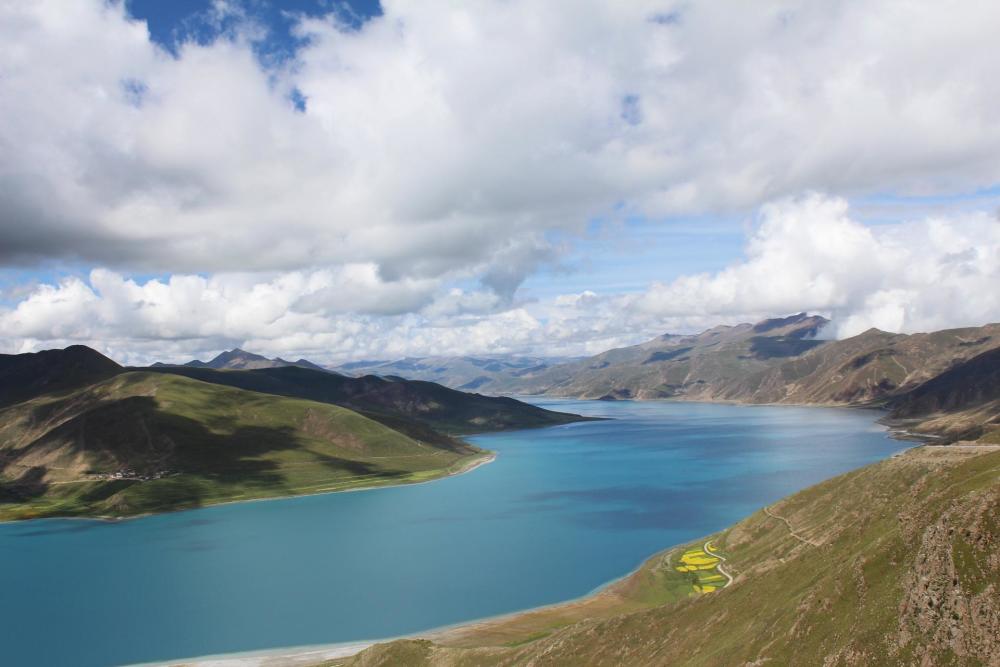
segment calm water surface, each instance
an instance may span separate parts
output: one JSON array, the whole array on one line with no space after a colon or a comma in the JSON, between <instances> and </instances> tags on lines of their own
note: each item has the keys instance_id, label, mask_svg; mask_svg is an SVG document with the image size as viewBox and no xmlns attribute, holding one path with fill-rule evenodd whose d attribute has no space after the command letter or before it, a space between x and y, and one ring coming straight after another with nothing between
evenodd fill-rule
<instances>
[{"instance_id":1,"label":"calm water surface","mask_svg":"<svg viewBox=\"0 0 1000 667\"><path fill-rule=\"evenodd\" d=\"M389 637L578 597L627 572L658 550L717 530L798 489L905 449L874 424L875 413L834 409L669 403L545 401L539 404L615 420L474 437L475 443L498 452L497 461L468 474L423 485L223 506L114 523L78 520L47 520L0 525L0 662L10 665L103 666L239 651Z\"/></svg>"}]
</instances>

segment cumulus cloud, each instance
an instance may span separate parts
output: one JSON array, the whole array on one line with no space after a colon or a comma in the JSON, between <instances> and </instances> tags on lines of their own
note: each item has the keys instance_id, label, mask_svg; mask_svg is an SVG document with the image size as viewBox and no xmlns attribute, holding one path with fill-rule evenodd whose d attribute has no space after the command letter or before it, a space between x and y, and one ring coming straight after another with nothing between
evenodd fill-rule
<instances>
[{"instance_id":1,"label":"cumulus cloud","mask_svg":"<svg viewBox=\"0 0 1000 667\"><path fill-rule=\"evenodd\" d=\"M129 20L120 2L0 2L0 258L7 263L41 257L72 257L123 269L190 272L293 270L333 264L374 263L385 278L431 279L470 269L507 294L546 256L541 234L550 229L577 229L591 219L620 212L659 215L743 207L808 188L847 192L890 188L927 190L992 184L1000 174L1000 85L992 58L1000 5L970 2L959 11L931 3L853 2L680 3L661 0L627 3L498 1L469 8L449 2L383 2L383 15L349 31L332 16L299 20L295 29L305 43L291 60L265 66L252 53L253 26L227 29L215 41L181 43L175 56L150 43L145 24ZM303 112L290 99L293 90L306 101Z\"/></svg>"},{"instance_id":2,"label":"cumulus cloud","mask_svg":"<svg viewBox=\"0 0 1000 667\"><path fill-rule=\"evenodd\" d=\"M953 218L935 218L871 228L851 218L846 200L815 195L770 203L762 208L759 223L746 247L746 259L720 272L684 276L668 284L654 284L633 306L661 318L696 315L741 319L804 310L832 315L838 337L852 336L871 327L900 332L926 331L949 327L978 325L999 318L1000 308L1000 223L987 213L972 213Z\"/></svg>"},{"instance_id":3,"label":"cumulus cloud","mask_svg":"<svg viewBox=\"0 0 1000 667\"><path fill-rule=\"evenodd\" d=\"M93 270L86 280L72 276L55 285L36 285L13 306L0 311L0 336L12 352L84 341L136 364L159 358L179 361L239 345L270 354L305 355L322 362L362 358L509 352L560 355L591 354L668 332L691 332L722 323L738 323L804 310L833 317L832 334L843 338L873 327L905 333L985 323L1000 314L1000 223L987 213L971 213L872 227L853 219L846 200L819 195L778 200L762 207L742 260L719 272L684 275L671 282L654 284L642 293L600 295L590 290L530 303L506 301L490 290L441 289L437 282L421 280L383 282L373 265L351 265L341 269L285 272L266 279L257 274L178 275L138 282L106 269Z\"/></svg>"}]
</instances>

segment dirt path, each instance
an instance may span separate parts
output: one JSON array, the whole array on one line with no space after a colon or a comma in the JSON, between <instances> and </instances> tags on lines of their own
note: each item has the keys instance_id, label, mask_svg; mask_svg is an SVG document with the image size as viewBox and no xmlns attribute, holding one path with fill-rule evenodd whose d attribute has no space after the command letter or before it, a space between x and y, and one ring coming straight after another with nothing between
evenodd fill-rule
<instances>
[{"instance_id":1,"label":"dirt path","mask_svg":"<svg viewBox=\"0 0 1000 667\"><path fill-rule=\"evenodd\" d=\"M765 506L764 511L768 516L781 521L785 524L790 534L798 540L806 544L816 547L822 546L821 543L814 542L797 534L787 519L771 512L769 508Z\"/></svg>"},{"instance_id":2,"label":"dirt path","mask_svg":"<svg viewBox=\"0 0 1000 667\"><path fill-rule=\"evenodd\" d=\"M726 561L727 559L723 556L710 549L711 539L704 544L703 549L707 555L709 554L719 559L720 561ZM723 569L722 563L721 562L716 566L716 570L721 574L727 578L727 582L723 589L733 583L733 577Z\"/></svg>"}]
</instances>

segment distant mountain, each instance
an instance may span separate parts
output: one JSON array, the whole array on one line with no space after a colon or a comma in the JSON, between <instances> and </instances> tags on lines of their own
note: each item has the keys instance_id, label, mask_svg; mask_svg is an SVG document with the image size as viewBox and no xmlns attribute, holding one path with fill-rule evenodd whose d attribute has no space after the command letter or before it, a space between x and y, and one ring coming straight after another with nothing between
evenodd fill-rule
<instances>
[{"instance_id":1,"label":"distant mountain","mask_svg":"<svg viewBox=\"0 0 1000 667\"><path fill-rule=\"evenodd\" d=\"M764 403L794 403L834 405L876 405L907 392L961 362L1000 345L1000 324L911 335L888 333L873 329L848 339L831 341L814 338L827 320L804 314L736 326L719 326L693 336L666 335L639 345L610 351L569 364L560 365L501 384L502 390L586 398L676 398Z\"/></svg>"},{"instance_id":2,"label":"distant mountain","mask_svg":"<svg viewBox=\"0 0 1000 667\"><path fill-rule=\"evenodd\" d=\"M494 388L525 375L539 373L554 365L566 362L566 358L555 358L506 355L411 357L392 361L357 361L340 365L335 369L345 374L356 375L374 374L385 377L390 376L434 382L459 390L493 393Z\"/></svg>"},{"instance_id":3,"label":"distant mountain","mask_svg":"<svg viewBox=\"0 0 1000 667\"><path fill-rule=\"evenodd\" d=\"M894 334L872 329L851 338L829 342L819 348L760 372L740 378L715 391L714 398L759 403L771 402L846 405L881 405L893 398L904 395L953 367L989 350L1000 347L1000 324L992 324L980 327L945 330L931 333Z\"/></svg>"},{"instance_id":4,"label":"distant mountain","mask_svg":"<svg viewBox=\"0 0 1000 667\"><path fill-rule=\"evenodd\" d=\"M496 384L495 390L516 393L611 399L632 398L646 399L680 397L710 400L717 389L734 380L774 366L789 358L800 356L825 343L814 336L828 323L824 318L802 314L764 321L755 325L719 326L695 335L665 335L642 344L608 351L595 356L530 372Z\"/></svg>"},{"instance_id":5,"label":"distant mountain","mask_svg":"<svg viewBox=\"0 0 1000 667\"><path fill-rule=\"evenodd\" d=\"M261 355L248 352L239 348L235 348L231 350L222 352L208 362L197 360L192 360L180 365L185 367L200 368L207 368L219 370L246 370L294 366L327 372L334 372L316 363L301 358L296 361L288 361L279 357L271 359ZM171 367L177 365L157 362L150 367L155 368Z\"/></svg>"},{"instance_id":6,"label":"distant mountain","mask_svg":"<svg viewBox=\"0 0 1000 667\"><path fill-rule=\"evenodd\" d=\"M892 418L914 430L963 438L1000 429L1000 324L914 334L894 334L873 329L853 337L835 341L815 338L827 320L802 314L735 326L719 326L696 335L682 336L668 334L639 345L609 351L596 356L493 383L494 391L612 400L623 399L681 398L685 400L887 407Z\"/></svg>"}]
</instances>

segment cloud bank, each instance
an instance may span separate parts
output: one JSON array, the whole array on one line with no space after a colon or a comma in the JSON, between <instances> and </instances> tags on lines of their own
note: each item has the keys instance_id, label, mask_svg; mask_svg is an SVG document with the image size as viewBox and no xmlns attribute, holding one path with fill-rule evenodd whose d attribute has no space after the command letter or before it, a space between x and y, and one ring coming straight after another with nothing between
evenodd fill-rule
<instances>
[{"instance_id":1,"label":"cloud bank","mask_svg":"<svg viewBox=\"0 0 1000 667\"><path fill-rule=\"evenodd\" d=\"M156 350L181 355L242 343L270 353L293 350L323 358L516 349L577 353L680 328L806 309L834 314L841 336L872 326L907 331L997 319L997 222L985 213L871 228L852 219L844 199L801 193L955 193L1000 183L1000 82L996 41L1000 12L997 3L818 2L494 2L478 4L383 2L383 15L351 27L333 15L294 20L301 47L289 58L263 63L252 47L260 26L231 13L220 36L167 51L151 42L145 23L130 20L122 3L0 0L0 265L13 267L63 261L98 268L13 298L0 313L0 333L11 350L82 339L143 361ZM554 235L580 232L593 222L638 217L669 221L689 215L750 215L760 211L744 260L717 274L686 276L638 295L570 295L544 303L523 303L517 288L537 267L559 260ZM135 273L167 276L137 281Z\"/></svg>"},{"instance_id":2,"label":"cloud bank","mask_svg":"<svg viewBox=\"0 0 1000 667\"><path fill-rule=\"evenodd\" d=\"M532 303L502 303L491 290L439 290L433 281L382 282L372 265L355 265L341 270L292 271L264 278L257 274L178 275L139 283L107 269L92 270L87 280L71 277L56 285L39 285L13 307L0 311L0 335L14 352L81 341L89 343L136 364L159 358L182 360L239 344L268 354L303 354L320 361L430 355L520 352L579 355L639 341L669 331L693 331L723 322L738 323L805 309L832 317L836 336L851 336L872 327L907 332L986 323L1000 312L1000 221L991 215L972 213L959 218L933 218L873 228L854 220L844 199L812 195L774 202L763 207L740 261L716 273L685 275L669 283L652 285L642 294L600 296L590 291Z\"/></svg>"}]
</instances>

